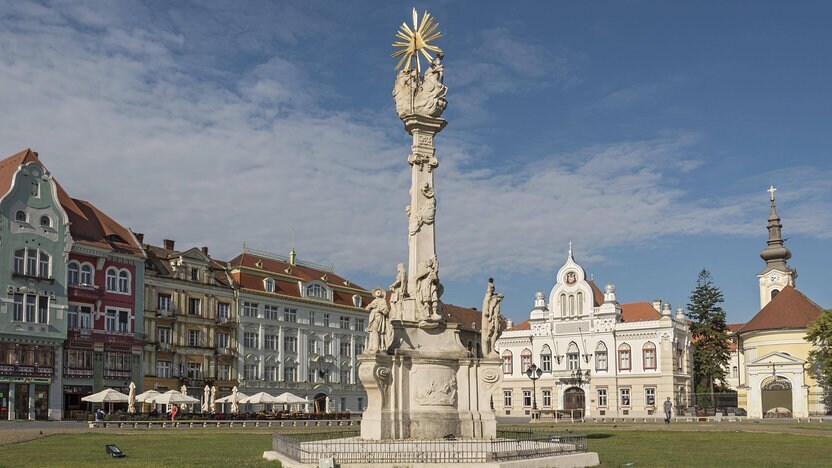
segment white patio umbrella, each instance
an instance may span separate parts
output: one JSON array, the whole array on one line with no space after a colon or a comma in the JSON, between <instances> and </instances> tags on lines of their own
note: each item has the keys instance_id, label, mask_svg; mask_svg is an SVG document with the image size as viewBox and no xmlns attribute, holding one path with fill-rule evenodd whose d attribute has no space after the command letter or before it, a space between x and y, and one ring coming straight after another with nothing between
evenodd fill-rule
<instances>
[{"instance_id":1,"label":"white patio umbrella","mask_svg":"<svg viewBox=\"0 0 832 468\"><path fill-rule=\"evenodd\" d=\"M215 403L223 404L223 413L224 411L224 404L228 403L232 403L232 400L234 396L234 392L232 394L215 400ZM245 398L248 398L248 395L243 393L244 392L237 392L237 395L238 401Z\"/></svg>"},{"instance_id":2,"label":"white patio umbrella","mask_svg":"<svg viewBox=\"0 0 832 468\"><path fill-rule=\"evenodd\" d=\"M207 384L204 388L202 407L201 408L203 413L208 413L209 411L210 395L210 388Z\"/></svg>"},{"instance_id":3,"label":"white patio umbrella","mask_svg":"<svg viewBox=\"0 0 832 468\"><path fill-rule=\"evenodd\" d=\"M131 382L129 386L128 403L128 414L135 414L136 411L135 406L135 392L136 386L134 382Z\"/></svg>"},{"instance_id":4,"label":"white patio umbrella","mask_svg":"<svg viewBox=\"0 0 832 468\"><path fill-rule=\"evenodd\" d=\"M240 396L239 398L239 393L237 388L236 386L232 388L231 403L231 412L235 414L239 412L239 408L238 403Z\"/></svg>"},{"instance_id":5,"label":"white patio umbrella","mask_svg":"<svg viewBox=\"0 0 832 468\"><path fill-rule=\"evenodd\" d=\"M199 403L199 400L175 390L170 390L151 399L145 400L158 404L170 405L182 404L186 405L188 404Z\"/></svg>"},{"instance_id":6,"label":"white patio umbrella","mask_svg":"<svg viewBox=\"0 0 832 468\"><path fill-rule=\"evenodd\" d=\"M249 404L270 404L275 403L275 397L265 392L260 392L250 396L243 398L238 398L238 403Z\"/></svg>"},{"instance_id":7,"label":"white patio umbrella","mask_svg":"<svg viewBox=\"0 0 832 468\"><path fill-rule=\"evenodd\" d=\"M100 392L84 397L82 397L82 401L94 403L109 403L112 411L112 403L119 403L128 402L129 396L112 389L105 389Z\"/></svg>"},{"instance_id":8,"label":"white patio umbrella","mask_svg":"<svg viewBox=\"0 0 832 468\"><path fill-rule=\"evenodd\" d=\"M216 411L216 394L217 390L216 386L212 386L210 392L210 399L209 404L210 410L212 413Z\"/></svg>"},{"instance_id":9,"label":"white patio umbrella","mask_svg":"<svg viewBox=\"0 0 832 468\"><path fill-rule=\"evenodd\" d=\"M142 412L145 403L150 404L153 397L160 395L159 391L153 390L150 390L143 392L138 395L136 395L135 400L138 402L142 403Z\"/></svg>"},{"instance_id":10,"label":"white patio umbrella","mask_svg":"<svg viewBox=\"0 0 832 468\"><path fill-rule=\"evenodd\" d=\"M291 405L308 404L310 401L306 399L293 394L289 392L286 392L282 394L275 397L275 403L285 405Z\"/></svg>"}]
</instances>

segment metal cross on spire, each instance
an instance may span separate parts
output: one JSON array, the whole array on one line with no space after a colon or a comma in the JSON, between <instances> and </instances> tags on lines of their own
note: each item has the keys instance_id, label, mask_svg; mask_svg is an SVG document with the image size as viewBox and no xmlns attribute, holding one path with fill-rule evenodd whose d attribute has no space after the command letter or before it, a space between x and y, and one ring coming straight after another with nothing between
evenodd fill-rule
<instances>
[{"instance_id":1,"label":"metal cross on spire","mask_svg":"<svg viewBox=\"0 0 832 468\"><path fill-rule=\"evenodd\" d=\"M775 201L775 193L777 190L772 184L769 189L767 191L770 195L770 201L773 202Z\"/></svg>"}]
</instances>

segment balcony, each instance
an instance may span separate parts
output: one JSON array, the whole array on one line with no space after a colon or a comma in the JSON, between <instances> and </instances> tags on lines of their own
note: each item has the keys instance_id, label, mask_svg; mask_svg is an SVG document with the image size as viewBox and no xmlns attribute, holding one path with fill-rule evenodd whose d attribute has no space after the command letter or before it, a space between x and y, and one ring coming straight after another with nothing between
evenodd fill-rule
<instances>
[{"instance_id":1,"label":"balcony","mask_svg":"<svg viewBox=\"0 0 832 468\"><path fill-rule=\"evenodd\" d=\"M89 368L77 368L65 367L63 371L64 377L71 378L93 378L93 369Z\"/></svg>"},{"instance_id":2,"label":"balcony","mask_svg":"<svg viewBox=\"0 0 832 468\"><path fill-rule=\"evenodd\" d=\"M127 370L113 370L105 369L104 372L104 379L125 380L129 380L132 376L131 371Z\"/></svg>"},{"instance_id":3,"label":"balcony","mask_svg":"<svg viewBox=\"0 0 832 468\"><path fill-rule=\"evenodd\" d=\"M227 327L234 328L237 326L237 322L235 319L227 317L221 317L217 319L217 325L221 327Z\"/></svg>"},{"instance_id":4,"label":"balcony","mask_svg":"<svg viewBox=\"0 0 832 468\"><path fill-rule=\"evenodd\" d=\"M13 278L19 278L29 280L42 281L50 283L50 284L55 282L55 279L51 277L47 277L36 275L30 275L22 273L15 272L11 273Z\"/></svg>"},{"instance_id":5,"label":"balcony","mask_svg":"<svg viewBox=\"0 0 832 468\"><path fill-rule=\"evenodd\" d=\"M167 352L171 352L174 348L172 344L168 342L161 342L156 344L157 349L158 351Z\"/></svg>"},{"instance_id":6,"label":"balcony","mask_svg":"<svg viewBox=\"0 0 832 468\"><path fill-rule=\"evenodd\" d=\"M156 317L159 318L164 318L172 320L176 320L176 314L175 310L171 309L158 309L156 312Z\"/></svg>"},{"instance_id":7,"label":"balcony","mask_svg":"<svg viewBox=\"0 0 832 468\"><path fill-rule=\"evenodd\" d=\"M24 365L17 364L0 364L0 374L18 376L51 378L54 374L54 368L50 366Z\"/></svg>"},{"instance_id":8,"label":"balcony","mask_svg":"<svg viewBox=\"0 0 832 468\"><path fill-rule=\"evenodd\" d=\"M79 283L74 284L68 284L68 293L70 296L83 298L94 299L100 299L103 295L103 291L99 289L99 287L93 284Z\"/></svg>"}]
</instances>

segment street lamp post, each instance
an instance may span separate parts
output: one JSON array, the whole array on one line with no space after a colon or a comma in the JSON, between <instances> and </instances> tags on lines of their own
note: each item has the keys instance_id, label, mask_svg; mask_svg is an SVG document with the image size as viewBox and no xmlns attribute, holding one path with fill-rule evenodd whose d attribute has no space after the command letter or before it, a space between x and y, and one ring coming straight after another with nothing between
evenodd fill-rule
<instances>
[{"instance_id":1,"label":"street lamp post","mask_svg":"<svg viewBox=\"0 0 832 468\"><path fill-rule=\"evenodd\" d=\"M526 371L527 377L531 379L533 383L533 403L532 408L533 412L532 416L534 420L537 411L536 396L536 380L542 376L543 371L539 368L533 363L532 363Z\"/></svg>"}]
</instances>

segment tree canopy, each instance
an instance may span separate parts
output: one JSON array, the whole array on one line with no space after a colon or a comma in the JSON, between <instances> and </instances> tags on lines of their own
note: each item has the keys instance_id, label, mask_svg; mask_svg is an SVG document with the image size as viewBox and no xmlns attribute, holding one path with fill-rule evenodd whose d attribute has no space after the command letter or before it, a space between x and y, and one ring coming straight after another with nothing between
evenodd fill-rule
<instances>
[{"instance_id":1,"label":"tree canopy","mask_svg":"<svg viewBox=\"0 0 832 468\"><path fill-rule=\"evenodd\" d=\"M807 329L805 339L813 345L809 353L809 363L812 375L818 383L827 390L826 395L826 405L830 406L829 390L832 389L832 310L825 310Z\"/></svg>"},{"instance_id":2,"label":"tree canopy","mask_svg":"<svg viewBox=\"0 0 832 468\"><path fill-rule=\"evenodd\" d=\"M725 301L720 289L714 285L711 275L705 268L699 274L696 285L690 296L690 302L687 306L691 321L690 327L694 349L693 355L694 385L697 393L710 392L713 400L713 394L716 389L722 390L725 386L726 371L730 357L730 341L726 319L726 313L720 305Z\"/></svg>"}]
</instances>

